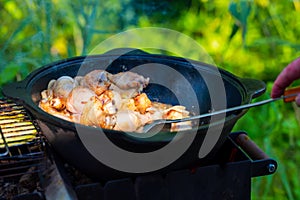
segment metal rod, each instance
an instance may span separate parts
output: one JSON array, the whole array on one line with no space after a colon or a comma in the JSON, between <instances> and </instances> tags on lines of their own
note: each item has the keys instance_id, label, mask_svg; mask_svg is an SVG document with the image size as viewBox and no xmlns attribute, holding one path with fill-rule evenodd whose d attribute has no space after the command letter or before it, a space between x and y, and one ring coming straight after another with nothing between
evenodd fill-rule
<instances>
[{"instance_id":1,"label":"metal rod","mask_svg":"<svg viewBox=\"0 0 300 200\"><path fill-rule=\"evenodd\" d=\"M7 156L9 153L9 148L4 136L4 134L3 134L1 126L0 127L0 133L5 147L6 151L5 152L0 154L1 158L3 156Z\"/></svg>"}]
</instances>

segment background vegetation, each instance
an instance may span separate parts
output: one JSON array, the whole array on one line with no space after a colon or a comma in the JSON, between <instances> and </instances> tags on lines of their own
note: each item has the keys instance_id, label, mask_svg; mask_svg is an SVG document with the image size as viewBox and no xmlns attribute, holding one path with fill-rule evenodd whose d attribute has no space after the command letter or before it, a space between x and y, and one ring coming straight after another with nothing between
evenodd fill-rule
<instances>
[{"instance_id":1,"label":"background vegetation","mask_svg":"<svg viewBox=\"0 0 300 200\"><path fill-rule=\"evenodd\" d=\"M218 66L242 77L250 77L263 80L268 84L268 90L260 99L269 98L272 84L277 75L285 66L299 55L300 45L298 38L300 38L300 2L296 0L281 1L257 0L223 0L191 0L187 1L149 0L112 0L108 1L90 0L25 0L21 1L7 0L0 0L0 16L1 20L0 33L0 88L2 84L23 79L32 71L45 64L64 58L87 54L97 44L110 36L132 28L152 26L172 29L188 35L201 44L211 55ZM300 140L299 127L297 118L298 108L290 104L275 103L252 109L235 125L235 130L245 130L255 142L280 164L278 170L273 176L253 178L252 183L252 199L300 199Z\"/></svg>"}]
</instances>

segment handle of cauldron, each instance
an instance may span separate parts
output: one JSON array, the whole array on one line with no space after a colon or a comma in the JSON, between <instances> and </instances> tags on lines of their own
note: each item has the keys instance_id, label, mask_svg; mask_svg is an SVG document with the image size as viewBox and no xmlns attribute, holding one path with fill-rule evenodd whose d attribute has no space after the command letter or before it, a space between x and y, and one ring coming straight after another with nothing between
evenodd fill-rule
<instances>
[{"instance_id":1,"label":"handle of cauldron","mask_svg":"<svg viewBox=\"0 0 300 200\"><path fill-rule=\"evenodd\" d=\"M232 138L239 147L250 157L252 161L251 166L251 177L255 177L260 176L274 174L277 168L277 162L271 158L258 146L257 146L255 142L251 140L251 138L244 132L239 132L233 135L235 136Z\"/></svg>"},{"instance_id":2,"label":"handle of cauldron","mask_svg":"<svg viewBox=\"0 0 300 200\"><path fill-rule=\"evenodd\" d=\"M251 99L261 96L266 90L266 85L263 81L250 78L240 78L241 83L243 84L246 89L247 93L247 95L251 97Z\"/></svg>"},{"instance_id":3,"label":"handle of cauldron","mask_svg":"<svg viewBox=\"0 0 300 200\"><path fill-rule=\"evenodd\" d=\"M235 139L235 142L244 150L251 159L256 160L260 160L267 159L271 158L252 140L251 139L246 133L240 133L240 135L239 133Z\"/></svg>"},{"instance_id":4,"label":"handle of cauldron","mask_svg":"<svg viewBox=\"0 0 300 200\"><path fill-rule=\"evenodd\" d=\"M11 99L13 99L17 101L21 101L21 99L23 99L27 91L26 91L25 87L27 83L25 80L22 80L22 81L10 83L4 85L1 90L3 95Z\"/></svg>"}]
</instances>

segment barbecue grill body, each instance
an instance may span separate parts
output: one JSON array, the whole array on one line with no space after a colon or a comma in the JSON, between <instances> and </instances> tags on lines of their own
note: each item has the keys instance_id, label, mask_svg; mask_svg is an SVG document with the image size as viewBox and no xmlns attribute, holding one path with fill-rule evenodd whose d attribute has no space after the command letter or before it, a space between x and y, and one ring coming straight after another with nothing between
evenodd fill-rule
<instances>
[{"instance_id":1,"label":"barbecue grill body","mask_svg":"<svg viewBox=\"0 0 300 200\"><path fill-rule=\"evenodd\" d=\"M148 70L138 72L147 77L147 72L151 72L151 66L167 66L174 70L180 74L179 79L168 79L169 75L162 72L153 79L166 79L170 87L175 84L188 80L197 98L197 105L189 101L189 94L183 94L187 97L182 104L189 110L196 114L209 112L212 108L209 90L205 80L211 81L221 78L224 84L227 107L232 107L248 103L254 98L265 92L265 84L258 80L240 78L226 71L207 64L175 57L166 56L141 53L140 51L134 51L130 53L120 56L111 54L97 55L85 57L77 57L55 62L40 68L32 73L23 81L4 86L3 90L3 94L8 97L22 102L38 121L44 135L58 153L67 161L92 177L105 180L137 175L141 173L123 172L112 168L95 158L84 145L77 132L78 127L92 138L97 136L97 134L102 133L102 129L75 124L55 117L45 112L38 107L38 103L41 99L41 91L46 89L49 81L67 75L73 77L77 75L83 75L90 71L97 69L103 69L113 73L124 71L134 70L137 66L148 65ZM227 113L224 124L222 120L211 123L211 118L203 118L196 129L180 132L182 138L194 131L196 131L195 137L185 152L175 161L169 165L156 171L146 173L166 172L170 170L185 168L192 164L209 162L222 145L238 119L244 115L247 110ZM174 134L164 130L152 137L144 139L132 137L125 133L119 131L107 130L103 130L107 138L120 147L126 150L139 153L155 151L165 146L174 138ZM174 93L168 88L150 82L149 86L145 90L150 99L175 105L179 101ZM221 132L219 139L209 154L202 158L199 158L198 154L207 132L208 128L214 132ZM189 88L185 89L186 84L177 84L177 93L189 91ZM155 80L158 82L163 80Z\"/></svg>"}]
</instances>

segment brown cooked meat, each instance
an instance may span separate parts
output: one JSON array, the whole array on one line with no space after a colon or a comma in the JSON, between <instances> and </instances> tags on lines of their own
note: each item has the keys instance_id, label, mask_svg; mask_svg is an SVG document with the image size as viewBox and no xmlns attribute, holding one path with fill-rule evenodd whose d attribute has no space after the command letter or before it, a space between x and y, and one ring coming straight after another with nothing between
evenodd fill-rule
<instances>
[{"instance_id":1,"label":"brown cooked meat","mask_svg":"<svg viewBox=\"0 0 300 200\"><path fill-rule=\"evenodd\" d=\"M73 78L68 76L63 76L55 80L50 81L47 89L41 92L42 99L39 104L40 108L49 113L57 117L70 121L83 124L88 126L92 126L123 131L140 132L145 124L157 119L172 119L188 117L189 113L184 106L174 106L157 102L152 102L148 97L146 93L143 93L143 89L149 84L149 78L146 78L141 75L131 72L121 72L117 74L111 74L103 70L94 70L83 76L77 76ZM191 128L191 124L188 122L172 124L172 131Z\"/></svg>"}]
</instances>

